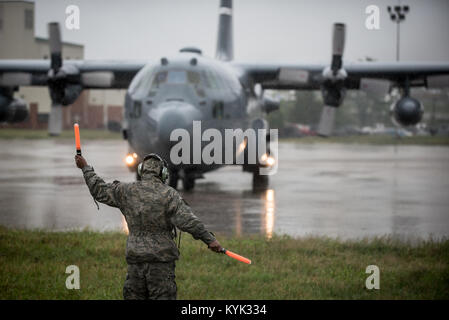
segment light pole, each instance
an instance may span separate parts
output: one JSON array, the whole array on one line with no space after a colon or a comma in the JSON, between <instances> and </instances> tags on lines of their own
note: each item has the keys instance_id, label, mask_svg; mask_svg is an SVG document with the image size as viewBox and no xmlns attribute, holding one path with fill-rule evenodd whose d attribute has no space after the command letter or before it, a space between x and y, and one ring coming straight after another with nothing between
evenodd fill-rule
<instances>
[{"instance_id":1,"label":"light pole","mask_svg":"<svg viewBox=\"0 0 449 320\"><path fill-rule=\"evenodd\" d=\"M388 5L387 9L390 15L390 19L397 24L397 37L396 60L399 61L400 57L400 22L405 21L405 17L407 13L408 13L410 9L408 5L400 6L402 5L398 5L393 7L389 6Z\"/></svg>"}]
</instances>

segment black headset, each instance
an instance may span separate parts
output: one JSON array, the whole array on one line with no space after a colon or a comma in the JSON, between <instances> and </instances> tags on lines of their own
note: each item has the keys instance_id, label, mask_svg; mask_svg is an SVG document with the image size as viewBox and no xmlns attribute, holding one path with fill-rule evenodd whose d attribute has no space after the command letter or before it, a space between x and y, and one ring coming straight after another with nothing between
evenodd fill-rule
<instances>
[{"instance_id":1,"label":"black headset","mask_svg":"<svg viewBox=\"0 0 449 320\"><path fill-rule=\"evenodd\" d=\"M163 183L165 183L167 179L169 174L167 162L161 157L155 153L151 153L151 154L146 155L142 161L138 166L137 170L137 174L141 177L142 176L143 164L147 159L153 158L159 160L162 164L162 168L159 174L159 176L161 179Z\"/></svg>"}]
</instances>

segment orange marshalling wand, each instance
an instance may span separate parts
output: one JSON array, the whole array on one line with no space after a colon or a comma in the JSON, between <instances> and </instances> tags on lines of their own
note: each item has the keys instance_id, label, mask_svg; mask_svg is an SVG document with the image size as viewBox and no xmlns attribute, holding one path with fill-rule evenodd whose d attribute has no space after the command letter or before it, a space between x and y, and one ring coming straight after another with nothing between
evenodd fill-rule
<instances>
[{"instance_id":1,"label":"orange marshalling wand","mask_svg":"<svg viewBox=\"0 0 449 320\"><path fill-rule=\"evenodd\" d=\"M81 146L80 139L79 126L76 122L74 125L75 142L76 144L76 153L81 156Z\"/></svg>"},{"instance_id":2,"label":"orange marshalling wand","mask_svg":"<svg viewBox=\"0 0 449 320\"><path fill-rule=\"evenodd\" d=\"M230 251L223 248L222 251L224 253L230 257L242 262L249 264L251 264L251 260L248 259L244 257Z\"/></svg>"}]
</instances>

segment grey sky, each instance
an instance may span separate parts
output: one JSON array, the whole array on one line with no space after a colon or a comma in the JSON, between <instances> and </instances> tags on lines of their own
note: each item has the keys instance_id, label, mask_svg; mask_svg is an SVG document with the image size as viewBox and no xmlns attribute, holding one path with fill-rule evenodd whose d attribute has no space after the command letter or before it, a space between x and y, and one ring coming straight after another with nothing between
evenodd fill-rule
<instances>
[{"instance_id":1,"label":"grey sky","mask_svg":"<svg viewBox=\"0 0 449 320\"><path fill-rule=\"evenodd\" d=\"M347 34L344 60L353 61L368 56L384 61L395 59L396 45L396 25L390 20L385 7L397 4L398 0L355 0L339 1L309 0L234 0L234 52L235 60L251 62L330 62L332 25L335 21L347 23ZM58 21L64 26L66 5L74 4L79 6L81 15L81 29L72 31L62 28L64 40L85 44L85 59L138 59L157 58L175 53L182 47L189 45L200 47L205 55L214 56L215 52L219 0L40 0L36 0L36 35L47 37L46 22ZM411 9L401 29L401 61L449 61L449 0L402 0L402 4L408 4ZM365 28L365 8L373 3L381 8L380 21L380 30L370 31Z\"/></svg>"}]
</instances>

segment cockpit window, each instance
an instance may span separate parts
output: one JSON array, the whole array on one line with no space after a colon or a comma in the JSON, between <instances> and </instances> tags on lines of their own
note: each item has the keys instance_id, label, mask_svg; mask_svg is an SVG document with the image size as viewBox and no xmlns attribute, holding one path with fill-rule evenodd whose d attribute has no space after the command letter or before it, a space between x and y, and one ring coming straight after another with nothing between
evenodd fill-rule
<instances>
[{"instance_id":1,"label":"cockpit window","mask_svg":"<svg viewBox=\"0 0 449 320\"><path fill-rule=\"evenodd\" d=\"M151 65L146 65L145 67L140 70L134 78L130 85L128 90L130 94L135 94L140 95L145 94L145 92L149 85L150 85L152 69Z\"/></svg>"},{"instance_id":2,"label":"cockpit window","mask_svg":"<svg viewBox=\"0 0 449 320\"><path fill-rule=\"evenodd\" d=\"M155 96L162 85L169 84L189 84L193 86L199 96L204 97L204 87L209 88L212 80L206 79L206 75L204 71L201 71L203 75L196 71L179 69L159 71L146 67L138 73L131 83L129 90L130 94L134 94L137 96ZM211 74L207 77L212 77L212 72Z\"/></svg>"},{"instance_id":3,"label":"cockpit window","mask_svg":"<svg viewBox=\"0 0 449 320\"><path fill-rule=\"evenodd\" d=\"M167 84L189 84L194 87L199 96L204 96L204 89L227 92L229 91L238 93L240 87L240 83L232 77L226 75L226 72L221 72L221 69L213 68L202 69L197 71L179 69L153 68L155 66L147 65L135 76L129 88L129 93L139 97L151 96L155 96L162 85Z\"/></svg>"},{"instance_id":4,"label":"cockpit window","mask_svg":"<svg viewBox=\"0 0 449 320\"><path fill-rule=\"evenodd\" d=\"M219 89L219 85L217 80L213 73L209 71L207 71L206 70L205 75L210 85L211 89Z\"/></svg>"},{"instance_id":5,"label":"cockpit window","mask_svg":"<svg viewBox=\"0 0 449 320\"><path fill-rule=\"evenodd\" d=\"M183 84L187 82L187 79L186 72L182 70L173 70L168 72L168 76L167 83L176 84Z\"/></svg>"},{"instance_id":6,"label":"cockpit window","mask_svg":"<svg viewBox=\"0 0 449 320\"><path fill-rule=\"evenodd\" d=\"M162 71L156 74L153 81L151 85L152 90L159 88L161 84L184 84L188 83L191 84L196 85L200 84L200 77L197 72L180 70L172 70L168 71Z\"/></svg>"},{"instance_id":7,"label":"cockpit window","mask_svg":"<svg viewBox=\"0 0 449 320\"><path fill-rule=\"evenodd\" d=\"M221 74L215 71L214 70L213 74L216 80L218 87L219 90L227 90L228 88L226 80L221 76Z\"/></svg>"},{"instance_id":8,"label":"cockpit window","mask_svg":"<svg viewBox=\"0 0 449 320\"><path fill-rule=\"evenodd\" d=\"M211 85L208 77L207 76L205 71L201 71L201 80L203 84L204 82L204 86L207 88L211 88Z\"/></svg>"},{"instance_id":9,"label":"cockpit window","mask_svg":"<svg viewBox=\"0 0 449 320\"><path fill-rule=\"evenodd\" d=\"M202 80L205 85L206 88L209 88L213 90L230 90L230 87L227 80L222 77L219 73L213 70L207 70L201 72L201 76Z\"/></svg>"},{"instance_id":10,"label":"cockpit window","mask_svg":"<svg viewBox=\"0 0 449 320\"><path fill-rule=\"evenodd\" d=\"M196 85L200 84L200 75L196 72L191 71L187 71L187 74L188 82L194 85Z\"/></svg>"},{"instance_id":11,"label":"cockpit window","mask_svg":"<svg viewBox=\"0 0 449 320\"><path fill-rule=\"evenodd\" d=\"M163 72L158 72L155 76L152 83L151 88L152 89L157 89L159 88L161 84L165 83L167 80L167 71L161 71Z\"/></svg>"}]
</instances>

